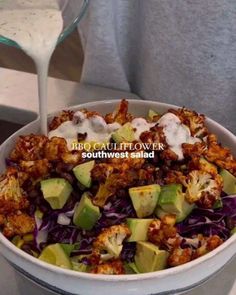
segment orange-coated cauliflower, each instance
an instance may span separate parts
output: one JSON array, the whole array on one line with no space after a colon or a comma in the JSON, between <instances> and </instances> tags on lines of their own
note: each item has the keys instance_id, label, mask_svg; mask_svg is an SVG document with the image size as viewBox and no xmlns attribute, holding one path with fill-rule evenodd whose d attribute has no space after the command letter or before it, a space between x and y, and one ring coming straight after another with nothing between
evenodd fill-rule
<instances>
[{"instance_id":1,"label":"orange-coated cauliflower","mask_svg":"<svg viewBox=\"0 0 236 295\"><path fill-rule=\"evenodd\" d=\"M112 113L106 115L105 118L106 122L108 123L112 123L116 122L122 125L132 120L132 116L128 113L128 101L127 101L124 99L122 99L116 110Z\"/></svg>"},{"instance_id":2,"label":"orange-coated cauliflower","mask_svg":"<svg viewBox=\"0 0 236 295\"><path fill-rule=\"evenodd\" d=\"M164 216L161 220L159 219L154 219L150 224L148 228L148 234L147 232L148 240L151 242L161 247L168 247L168 239L172 239L177 237L177 230L175 226L174 225L176 221L176 219L175 215L174 215L169 214Z\"/></svg>"},{"instance_id":3,"label":"orange-coated cauliflower","mask_svg":"<svg viewBox=\"0 0 236 295\"><path fill-rule=\"evenodd\" d=\"M203 155L207 148L207 144L204 142L197 142L193 144L185 143L182 144L182 148L184 156L184 157L188 157L190 158L194 156L196 156L201 157L199 156Z\"/></svg>"},{"instance_id":4,"label":"orange-coated cauliflower","mask_svg":"<svg viewBox=\"0 0 236 295\"><path fill-rule=\"evenodd\" d=\"M4 214L5 215L20 209L24 209L28 207L29 203L27 199L23 190L21 189L18 178L18 171L14 168L10 167L9 169L8 167L6 173L1 176L0 181L0 214Z\"/></svg>"},{"instance_id":5,"label":"orange-coated cauliflower","mask_svg":"<svg viewBox=\"0 0 236 295\"><path fill-rule=\"evenodd\" d=\"M208 148L205 152L204 154L206 159L211 162L214 163L220 167L225 169L229 171L235 176L236 176L236 160L231 153L230 149L223 147L219 144L217 143L217 139L215 135L211 134L208 137Z\"/></svg>"},{"instance_id":6,"label":"orange-coated cauliflower","mask_svg":"<svg viewBox=\"0 0 236 295\"><path fill-rule=\"evenodd\" d=\"M100 253L101 260L117 259L119 257L123 247L123 241L131 235L131 232L127 225L123 224L119 225L115 225L108 228L103 229L103 230L98 236L94 242L93 245L94 251Z\"/></svg>"},{"instance_id":7,"label":"orange-coated cauliflower","mask_svg":"<svg viewBox=\"0 0 236 295\"><path fill-rule=\"evenodd\" d=\"M211 174L210 174L204 171L196 170L192 170L187 177L186 182L186 192L185 197L186 199L190 204L195 203L204 208L212 208L216 200L219 199L222 191L223 186L223 182L221 176L217 174L214 178Z\"/></svg>"},{"instance_id":8,"label":"orange-coated cauliflower","mask_svg":"<svg viewBox=\"0 0 236 295\"><path fill-rule=\"evenodd\" d=\"M168 258L168 265L172 267L184 264L192 260L193 250L189 247L190 248L185 248L183 249L179 247L180 248L174 248L169 257Z\"/></svg>"},{"instance_id":9,"label":"orange-coated cauliflower","mask_svg":"<svg viewBox=\"0 0 236 295\"><path fill-rule=\"evenodd\" d=\"M194 111L189 110L185 108L181 108L183 109L174 110L172 109L168 111L171 112L178 116L182 123L188 126L190 130L192 136L201 138L205 137L208 133L207 129L205 125L205 116L201 114L199 114Z\"/></svg>"},{"instance_id":10,"label":"orange-coated cauliflower","mask_svg":"<svg viewBox=\"0 0 236 295\"><path fill-rule=\"evenodd\" d=\"M52 137L46 144L44 153L45 157L46 158L50 161L62 161L67 164L71 164L75 165L79 164L82 159L81 155L81 151L77 150L73 151L69 151L68 149L66 140L64 138L56 137Z\"/></svg>"},{"instance_id":11,"label":"orange-coated cauliflower","mask_svg":"<svg viewBox=\"0 0 236 295\"><path fill-rule=\"evenodd\" d=\"M202 235L198 235L197 238L198 238L200 242L200 246L194 251L192 259L195 259L202 256L215 249L223 243L223 241L219 236L215 235L208 237L203 237Z\"/></svg>"},{"instance_id":12,"label":"orange-coated cauliflower","mask_svg":"<svg viewBox=\"0 0 236 295\"><path fill-rule=\"evenodd\" d=\"M171 170L169 171L168 171L166 176L165 179L165 183L168 184L183 184L183 186L186 182L186 177L181 171Z\"/></svg>"},{"instance_id":13,"label":"orange-coated cauliflower","mask_svg":"<svg viewBox=\"0 0 236 295\"><path fill-rule=\"evenodd\" d=\"M20 176L22 171L24 174L24 180L30 180L33 182L39 180L48 176L50 172L51 165L47 159L41 159L43 160L27 161L20 161L19 163L19 167L21 172L20 173L19 172Z\"/></svg>"},{"instance_id":14,"label":"orange-coated cauliflower","mask_svg":"<svg viewBox=\"0 0 236 295\"><path fill-rule=\"evenodd\" d=\"M123 264L120 260L116 260L108 263L104 263L96 266L92 268L90 272L94 274L98 274L113 275L118 275L125 274L125 270Z\"/></svg>"},{"instance_id":15,"label":"orange-coated cauliflower","mask_svg":"<svg viewBox=\"0 0 236 295\"><path fill-rule=\"evenodd\" d=\"M10 159L14 161L24 160L27 161L31 161L38 160L44 158L44 149L46 142L47 144L48 139L46 136L42 135L37 135L32 134L24 136L20 136L16 143L15 147L12 151L10 155Z\"/></svg>"},{"instance_id":16,"label":"orange-coated cauliflower","mask_svg":"<svg viewBox=\"0 0 236 295\"><path fill-rule=\"evenodd\" d=\"M67 121L71 121L73 120L74 112L75 111L67 110L63 110L58 116L54 117L50 124L49 125L49 129L50 131L53 130L57 129L61 124Z\"/></svg>"},{"instance_id":17,"label":"orange-coated cauliflower","mask_svg":"<svg viewBox=\"0 0 236 295\"><path fill-rule=\"evenodd\" d=\"M17 213L11 214L5 217L5 220L3 226L3 233L6 237L10 238L16 235L18 235L22 236L26 234L31 233L34 231L35 225L35 219L26 214L18 211Z\"/></svg>"}]
</instances>

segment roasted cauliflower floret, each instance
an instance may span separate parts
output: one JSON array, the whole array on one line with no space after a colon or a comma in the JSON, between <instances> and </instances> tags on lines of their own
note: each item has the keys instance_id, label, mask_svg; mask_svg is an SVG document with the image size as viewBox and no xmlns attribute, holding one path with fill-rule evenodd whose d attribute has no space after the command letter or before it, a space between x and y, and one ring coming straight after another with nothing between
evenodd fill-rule
<instances>
[{"instance_id":1,"label":"roasted cauliflower floret","mask_svg":"<svg viewBox=\"0 0 236 295\"><path fill-rule=\"evenodd\" d=\"M217 139L215 135L210 134L208 137L208 149L204 152L205 157L209 162L213 162L214 163L220 167L230 171L235 177L236 175L236 160L233 156L230 151L230 149L223 147L219 144L217 143Z\"/></svg>"},{"instance_id":2,"label":"roasted cauliflower floret","mask_svg":"<svg viewBox=\"0 0 236 295\"><path fill-rule=\"evenodd\" d=\"M5 215L11 212L13 212L20 209L24 209L28 207L29 203L25 195L25 194L21 188L18 179L18 172L15 168L9 167L11 168L8 168L5 174L1 176L0 181L0 214L4 214Z\"/></svg>"},{"instance_id":3,"label":"roasted cauliflower floret","mask_svg":"<svg viewBox=\"0 0 236 295\"><path fill-rule=\"evenodd\" d=\"M186 199L190 204L195 203L204 208L212 208L212 207L217 199L219 199L222 191L223 186L223 182L221 176L217 174L214 178L211 174L210 174L204 171L196 170L194 170L190 172L191 173L187 176L186 183L186 196L185 194Z\"/></svg>"},{"instance_id":4,"label":"roasted cauliflower floret","mask_svg":"<svg viewBox=\"0 0 236 295\"><path fill-rule=\"evenodd\" d=\"M5 217L5 219L3 227L3 233L6 237L10 238L16 235L18 235L22 236L26 234L31 233L34 231L35 225L35 219L26 214L21 212L17 212L17 214L11 214Z\"/></svg>"},{"instance_id":5,"label":"roasted cauliflower floret","mask_svg":"<svg viewBox=\"0 0 236 295\"><path fill-rule=\"evenodd\" d=\"M168 265L172 267L184 264L192 260L193 250L189 247L190 248L185 248L183 249L179 247L180 248L174 248L172 252L168 258Z\"/></svg>"},{"instance_id":6,"label":"roasted cauliflower floret","mask_svg":"<svg viewBox=\"0 0 236 295\"><path fill-rule=\"evenodd\" d=\"M125 274L125 271L122 263L120 260L116 260L109 263L104 263L96 266L92 268L91 273L98 274L115 275Z\"/></svg>"},{"instance_id":7,"label":"roasted cauliflower floret","mask_svg":"<svg viewBox=\"0 0 236 295\"><path fill-rule=\"evenodd\" d=\"M100 233L96 239L93 244L93 247L95 251L100 253L101 260L116 259L119 257L123 247L123 241L131 235L131 232L127 225L123 224L119 225L115 225L105 229Z\"/></svg>"},{"instance_id":8,"label":"roasted cauliflower floret","mask_svg":"<svg viewBox=\"0 0 236 295\"><path fill-rule=\"evenodd\" d=\"M106 115L105 118L105 119L107 123L111 123L116 122L122 125L132 120L132 116L128 113L128 101L127 101L124 99L122 99L122 100L117 107L117 109L112 113Z\"/></svg>"},{"instance_id":9,"label":"roasted cauliflower floret","mask_svg":"<svg viewBox=\"0 0 236 295\"><path fill-rule=\"evenodd\" d=\"M207 148L207 144L204 142L197 142L193 144L184 143L182 144L182 148L184 156L187 157L192 158L193 156L197 156L199 157L204 154Z\"/></svg>"},{"instance_id":10,"label":"roasted cauliflower floret","mask_svg":"<svg viewBox=\"0 0 236 295\"><path fill-rule=\"evenodd\" d=\"M192 258L195 259L202 256L215 249L223 243L223 241L219 236L215 235L208 237L204 237L200 235L198 235L198 239L200 236L200 246L194 251L193 256Z\"/></svg>"},{"instance_id":11,"label":"roasted cauliflower floret","mask_svg":"<svg viewBox=\"0 0 236 295\"><path fill-rule=\"evenodd\" d=\"M50 131L53 130L57 129L61 124L67 121L71 121L73 120L74 112L74 111L69 110L65 110L61 112L58 116L54 117L50 124L49 125L49 129Z\"/></svg>"},{"instance_id":12,"label":"roasted cauliflower floret","mask_svg":"<svg viewBox=\"0 0 236 295\"><path fill-rule=\"evenodd\" d=\"M81 155L81 151L77 150L73 151L69 151L68 149L66 140L64 138L56 137L52 137L47 143L45 147L45 158L46 158L50 161L62 161L67 164L71 164L76 165L80 162L82 158Z\"/></svg>"},{"instance_id":13,"label":"roasted cauliflower floret","mask_svg":"<svg viewBox=\"0 0 236 295\"><path fill-rule=\"evenodd\" d=\"M212 175L212 176L216 176L218 174L218 170L216 166L213 164L204 159L204 158L196 156L193 156L191 160L188 164L189 171L190 170L200 170L208 173Z\"/></svg>"},{"instance_id":14,"label":"roasted cauliflower floret","mask_svg":"<svg viewBox=\"0 0 236 295\"><path fill-rule=\"evenodd\" d=\"M177 234L177 230L175 226L174 225L176 221L176 217L173 215L169 214L164 216L160 221L160 219L156 219L151 222L148 228L148 233L147 233L149 241L161 247L166 247L170 246L167 241L170 239L176 238Z\"/></svg>"},{"instance_id":15,"label":"roasted cauliflower floret","mask_svg":"<svg viewBox=\"0 0 236 295\"><path fill-rule=\"evenodd\" d=\"M194 111L189 110L185 108L181 108L183 109L173 110L174 109L168 110L178 116L182 123L188 126L190 130L192 136L201 138L205 137L208 133L207 129L205 125L205 116L201 114L199 114Z\"/></svg>"},{"instance_id":16,"label":"roasted cauliflower floret","mask_svg":"<svg viewBox=\"0 0 236 295\"><path fill-rule=\"evenodd\" d=\"M48 175L50 171L51 165L47 159L41 159L43 160L29 161L20 161L19 166L20 170L24 173L25 177L25 180L30 180L33 182L42 178L44 178Z\"/></svg>"},{"instance_id":17,"label":"roasted cauliflower floret","mask_svg":"<svg viewBox=\"0 0 236 295\"><path fill-rule=\"evenodd\" d=\"M10 159L14 161L24 160L27 161L31 161L38 160L44 158L44 149L46 142L47 144L48 139L46 136L42 135L37 135L31 134L24 136L20 136L17 142L16 143L15 147L12 151L10 155Z\"/></svg>"},{"instance_id":18,"label":"roasted cauliflower floret","mask_svg":"<svg viewBox=\"0 0 236 295\"><path fill-rule=\"evenodd\" d=\"M166 176L165 179L165 183L168 184L185 184L186 180L186 177L181 171L171 170L169 171L168 171Z\"/></svg>"}]
</instances>

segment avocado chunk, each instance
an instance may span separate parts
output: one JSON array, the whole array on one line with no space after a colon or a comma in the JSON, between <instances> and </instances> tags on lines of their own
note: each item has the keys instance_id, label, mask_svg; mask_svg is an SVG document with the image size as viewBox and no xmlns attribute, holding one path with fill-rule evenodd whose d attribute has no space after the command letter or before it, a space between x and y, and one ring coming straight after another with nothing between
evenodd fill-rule
<instances>
[{"instance_id":1,"label":"avocado chunk","mask_svg":"<svg viewBox=\"0 0 236 295\"><path fill-rule=\"evenodd\" d=\"M129 142L133 142L135 139L135 134L132 126L131 123L128 122L121 127L112 134L112 138L116 143Z\"/></svg>"},{"instance_id":2,"label":"avocado chunk","mask_svg":"<svg viewBox=\"0 0 236 295\"><path fill-rule=\"evenodd\" d=\"M156 184L152 184L152 185L143 186L130 188L129 190L129 194L133 204L135 210L138 217L141 218L149 216L153 213L156 207L158 199L160 192L160 186Z\"/></svg>"},{"instance_id":3,"label":"avocado chunk","mask_svg":"<svg viewBox=\"0 0 236 295\"><path fill-rule=\"evenodd\" d=\"M148 112L147 119L152 120L154 120L152 119L156 116L159 116L159 114L153 110L151 108Z\"/></svg>"},{"instance_id":4,"label":"avocado chunk","mask_svg":"<svg viewBox=\"0 0 236 295\"><path fill-rule=\"evenodd\" d=\"M62 209L63 207L67 201L73 189L71 185L68 181L63 178L49 178L51 179L43 180L40 182L41 188L44 198L50 205L52 209Z\"/></svg>"},{"instance_id":5,"label":"avocado chunk","mask_svg":"<svg viewBox=\"0 0 236 295\"><path fill-rule=\"evenodd\" d=\"M90 267L87 265L83 263L82 264L82 260L85 256L86 258L86 255L77 255L79 256L74 256L71 258L72 268L74 270L80 272L88 272Z\"/></svg>"},{"instance_id":6,"label":"avocado chunk","mask_svg":"<svg viewBox=\"0 0 236 295\"><path fill-rule=\"evenodd\" d=\"M83 229L87 230L91 230L101 215L100 212L99 207L95 206L92 202L87 192L85 192L82 196L80 201L76 206L73 218L73 223L77 226Z\"/></svg>"},{"instance_id":7,"label":"avocado chunk","mask_svg":"<svg viewBox=\"0 0 236 295\"><path fill-rule=\"evenodd\" d=\"M146 241L147 241L147 234L148 228L153 219L147 219L131 218L127 218L127 224L132 233L130 237L129 237L127 241L129 242Z\"/></svg>"},{"instance_id":8,"label":"avocado chunk","mask_svg":"<svg viewBox=\"0 0 236 295\"><path fill-rule=\"evenodd\" d=\"M167 261L169 254L168 252L164 250L160 250L157 246L149 242L145 242L139 241L141 242L137 242L137 248L134 260L135 260L135 264L137 268L140 273L144 273L156 271L160 270L165 269L167 265Z\"/></svg>"},{"instance_id":9,"label":"avocado chunk","mask_svg":"<svg viewBox=\"0 0 236 295\"><path fill-rule=\"evenodd\" d=\"M236 194L236 177L230 173L230 172L225 169L222 169L220 172L221 177L222 175L223 181L223 190L227 195L231 195Z\"/></svg>"},{"instance_id":10,"label":"avocado chunk","mask_svg":"<svg viewBox=\"0 0 236 295\"><path fill-rule=\"evenodd\" d=\"M78 181L85 187L88 188L92 187L91 186L92 181L91 176L91 172L95 164L95 160L91 161L80 164L73 168L73 172Z\"/></svg>"},{"instance_id":11,"label":"avocado chunk","mask_svg":"<svg viewBox=\"0 0 236 295\"><path fill-rule=\"evenodd\" d=\"M57 243L55 244L53 244L46 247L44 249L39 257L39 259L50 264L58 266L64 268L68 269L72 269L72 265L70 259L66 253L61 245L62 244Z\"/></svg>"},{"instance_id":12,"label":"avocado chunk","mask_svg":"<svg viewBox=\"0 0 236 295\"><path fill-rule=\"evenodd\" d=\"M132 262L126 263L128 262L124 263L124 267L126 275L127 274L138 274L140 273L137 268L134 262Z\"/></svg>"},{"instance_id":13,"label":"avocado chunk","mask_svg":"<svg viewBox=\"0 0 236 295\"><path fill-rule=\"evenodd\" d=\"M193 205L188 203L185 199L184 195L182 192L182 185L180 184L170 184L162 187L161 190L158 202L158 206L156 209L155 214L160 218L162 217L163 213L162 211L166 212L166 214L175 214L176 216L176 220L177 222L181 222L183 220L190 214L194 207L194 203Z\"/></svg>"}]
</instances>

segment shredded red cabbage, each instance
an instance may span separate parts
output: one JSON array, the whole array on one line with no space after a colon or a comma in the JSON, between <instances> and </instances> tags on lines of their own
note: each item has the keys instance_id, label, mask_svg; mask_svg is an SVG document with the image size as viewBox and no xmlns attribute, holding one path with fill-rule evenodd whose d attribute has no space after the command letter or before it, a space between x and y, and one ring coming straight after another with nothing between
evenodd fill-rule
<instances>
[{"instance_id":1,"label":"shredded red cabbage","mask_svg":"<svg viewBox=\"0 0 236 295\"><path fill-rule=\"evenodd\" d=\"M236 226L236 195L231 196L226 196L222 198L223 206L222 208L213 210L214 209L202 209L198 208L193 210L191 214L182 222L177 225L178 230L180 234L185 237L192 237L198 234L202 234L206 236L218 235L224 240L228 239L230 235L230 231Z\"/></svg>"}]
</instances>

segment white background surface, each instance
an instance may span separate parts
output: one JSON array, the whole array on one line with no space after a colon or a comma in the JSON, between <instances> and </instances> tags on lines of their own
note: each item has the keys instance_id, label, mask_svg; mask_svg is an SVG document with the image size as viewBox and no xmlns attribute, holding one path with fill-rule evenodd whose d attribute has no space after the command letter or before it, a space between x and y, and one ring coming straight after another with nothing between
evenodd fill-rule
<instances>
[{"instance_id":1,"label":"white background surface","mask_svg":"<svg viewBox=\"0 0 236 295\"><path fill-rule=\"evenodd\" d=\"M17 72L0 68L1 83L0 92L0 119L7 119L9 122L9 115L11 121L18 123L24 123L21 118L27 118L27 114L36 113L38 109L37 100L37 87L35 75ZM67 105L67 106L93 100L106 99L133 98L138 98L134 95L109 89L91 86L87 86L71 82L50 78L49 81L49 112L60 109ZM35 285L21 276L16 272L12 268L0 255L0 295L52 295L53 293L44 290ZM236 258L228 264L222 272L218 274L203 285L189 292L185 293L187 295L236 295Z\"/></svg>"}]
</instances>

